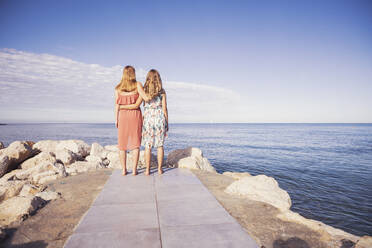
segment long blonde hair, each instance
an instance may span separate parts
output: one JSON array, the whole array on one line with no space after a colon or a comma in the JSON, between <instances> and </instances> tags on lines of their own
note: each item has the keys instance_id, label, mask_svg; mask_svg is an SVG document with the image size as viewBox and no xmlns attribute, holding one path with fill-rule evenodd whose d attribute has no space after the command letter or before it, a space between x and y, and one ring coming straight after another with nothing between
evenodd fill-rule
<instances>
[{"instance_id":1,"label":"long blonde hair","mask_svg":"<svg viewBox=\"0 0 372 248\"><path fill-rule=\"evenodd\" d=\"M152 99L156 96L160 94L164 93L164 89L162 87L162 81L160 75L158 71L154 69L151 69L148 73L146 79L145 85L144 86L144 90L148 96Z\"/></svg>"},{"instance_id":2,"label":"long blonde hair","mask_svg":"<svg viewBox=\"0 0 372 248\"><path fill-rule=\"evenodd\" d=\"M127 66L125 66L121 80L117 86L114 88L120 92L122 91L129 92L133 91L137 88L137 84L135 72L135 68L129 65Z\"/></svg>"}]
</instances>

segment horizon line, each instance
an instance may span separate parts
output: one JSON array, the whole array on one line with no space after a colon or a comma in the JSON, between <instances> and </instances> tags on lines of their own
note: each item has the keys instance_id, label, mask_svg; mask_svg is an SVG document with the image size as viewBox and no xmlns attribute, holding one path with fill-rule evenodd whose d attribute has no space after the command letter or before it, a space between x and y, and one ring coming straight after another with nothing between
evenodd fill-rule
<instances>
[{"instance_id":1,"label":"horizon line","mask_svg":"<svg viewBox=\"0 0 372 248\"><path fill-rule=\"evenodd\" d=\"M168 124L372 124L372 122L171 122ZM0 122L0 125L22 124L112 124L116 124L113 122Z\"/></svg>"}]
</instances>

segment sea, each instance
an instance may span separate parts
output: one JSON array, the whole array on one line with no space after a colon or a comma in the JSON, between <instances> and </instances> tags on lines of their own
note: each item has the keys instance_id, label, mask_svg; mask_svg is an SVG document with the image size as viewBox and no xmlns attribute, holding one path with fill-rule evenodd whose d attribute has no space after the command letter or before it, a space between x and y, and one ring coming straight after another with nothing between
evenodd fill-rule
<instances>
[{"instance_id":1,"label":"sea","mask_svg":"<svg viewBox=\"0 0 372 248\"><path fill-rule=\"evenodd\" d=\"M227 171L248 172L254 175L264 174L275 178L278 182L280 187L288 192L292 200L292 210L307 218L314 219L356 235L372 235L372 124L269 124L265 123L253 124L229 124L200 123L196 124L170 124L169 132L165 142L165 154L175 149L180 149L192 146L200 148L219 173ZM88 143L98 142L102 145L111 145L117 143L117 130L113 124L55 123L35 123L31 124L14 124L0 125L0 141L7 145L16 140L28 140L37 141L45 139L61 140L68 139L81 139Z\"/></svg>"}]
</instances>

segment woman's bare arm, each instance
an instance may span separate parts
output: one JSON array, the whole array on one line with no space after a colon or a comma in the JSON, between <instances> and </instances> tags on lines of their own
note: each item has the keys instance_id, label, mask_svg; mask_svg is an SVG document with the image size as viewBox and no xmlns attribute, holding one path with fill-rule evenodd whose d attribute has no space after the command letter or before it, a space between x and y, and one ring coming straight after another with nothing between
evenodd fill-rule
<instances>
[{"instance_id":1,"label":"woman's bare arm","mask_svg":"<svg viewBox=\"0 0 372 248\"><path fill-rule=\"evenodd\" d=\"M140 94L136 101L137 102L133 104L123 105L121 103L120 108L121 109L138 109L143 100L141 96Z\"/></svg>"},{"instance_id":2,"label":"woman's bare arm","mask_svg":"<svg viewBox=\"0 0 372 248\"><path fill-rule=\"evenodd\" d=\"M150 99L147 95L143 88L142 84L139 82L137 82L137 90L140 96L142 97L144 101L149 101Z\"/></svg>"},{"instance_id":3,"label":"woman's bare arm","mask_svg":"<svg viewBox=\"0 0 372 248\"><path fill-rule=\"evenodd\" d=\"M164 92L162 95L162 107L164 114L167 124L168 124L168 117L167 104L166 95Z\"/></svg>"},{"instance_id":4,"label":"woman's bare arm","mask_svg":"<svg viewBox=\"0 0 372 248\"><path fill-rule=\"evenodd\" d=\"M114 110L115 118L115 126L118 127L118 119L119 105L117 103L118 93L115 89L115 104L114 102L115 106Z\"/></svg>"}]
</instances>

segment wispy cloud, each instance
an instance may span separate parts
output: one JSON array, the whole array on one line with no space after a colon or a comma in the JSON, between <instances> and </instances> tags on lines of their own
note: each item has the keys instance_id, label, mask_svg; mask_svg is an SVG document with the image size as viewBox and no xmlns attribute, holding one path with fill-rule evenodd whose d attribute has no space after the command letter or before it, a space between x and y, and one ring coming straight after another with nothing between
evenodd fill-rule
<instances>
[{"instance_id":1,"label":"wispy cloud","mask_svg":"<svg viewBox=\"0 0 372 248\"><path fill-rule=\"evenodd\" d=\"M119 65L111 67L106 67L96 64L88 64L49 54L39 54L10 49L1 49L0 57L0 121L53 121L104 122L113 122L114 87L121 78L123 66ZM229 89L194 83L169 81L164 83L164 87L167 91L170 120L174 122L206 122L210 121L223 122L238 121L242 119L240 94ZM143 69L137 68L137 77L143 80L146 73Z\"/></svg>"}]
</instances>

